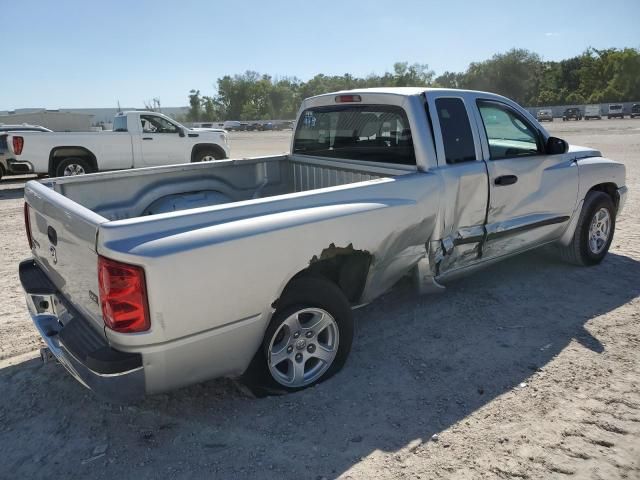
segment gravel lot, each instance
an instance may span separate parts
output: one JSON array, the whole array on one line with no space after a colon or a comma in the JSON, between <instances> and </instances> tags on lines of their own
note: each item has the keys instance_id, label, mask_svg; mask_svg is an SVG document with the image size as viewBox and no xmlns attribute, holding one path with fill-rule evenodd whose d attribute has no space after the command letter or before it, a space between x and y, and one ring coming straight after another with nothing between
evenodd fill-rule
<instances>
[{"instance_id":1,"label":"gravel lot","mask_svg":"<svg viewBox=\"0 0 640 480\"><path fill-rule=\"evenodd\" d=\"M423 478L640 479L640 197L640 119L545 124L549 130L575 144L593 146L626 164L630 197L618 224L611 252L600 267L580 268L563 265L544 252L536 252L506 261L448 286L440 296L418 297L404 280L377 302L355 312L358 330L352 354L343 372L322 385L294 395L255 399L229 380L218 380L148 399L135 406L115 406L97 400L56 364L44 365L36 358L40 340L28 319L16 272L18 262L29 255L22 222L22 190L25 178L11 178L0 181L1 235L0 284L3 294L0 313L0 478L203 478L239 479L282 478ZM234 157L286 152L291 132L232 133Z\"/></svg>"}]
</instances>

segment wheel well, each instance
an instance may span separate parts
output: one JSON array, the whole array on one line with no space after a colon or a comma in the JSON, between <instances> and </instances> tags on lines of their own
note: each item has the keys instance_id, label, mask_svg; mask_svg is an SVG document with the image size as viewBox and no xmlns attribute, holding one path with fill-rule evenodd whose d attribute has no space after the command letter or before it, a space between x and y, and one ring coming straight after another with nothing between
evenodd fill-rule
<instances>
[{"instance_id":1,"label":"wheel well","mask_svg":"<svg viewBox=\"0 0 640 480\"><path fill-rule=\"evenodd\" d=\"M191 157L191 162L196 161L197 155L203 152L203 151L207 151L211 150L215 152L215 154L218 159L222 159L226 158L226 154L224 150L220 146L216 144L198 144L193 147Z\"/></svg>"},{"instance_id":2,"label":"wheel well","mask_svg":"<svg viewBox=\"0 0 640 480\"><path fill-rule=\"evenodd\" d=\"M50 174L55 174L55 168L59 162L67 158L74 157L81 158L87 161L95 171L98 171L97 159L93 153L84 147L76 146L65 146L63 147L57 147L51 150L49 158L49 170Z\"/></svg>"},{"instance_id":3,"label":"wheel well","mask_svg":"<svg viewBox=\"0 0 640 480\"><path fill-rule=\"evenodd\" d=\"M619 204L619 197L616 184L608 182L610 183L604 183L593 186L588 192L595 191L599 191L609 195L617 209Z\"/></svg>"},{"instance_id":4,"label":"wheel well","mask_svg":"<svg viewBox=\"0 0 640 480\"><path fill-rule=\"evenodd\" d=\"M355 250L351 244L346 247L337 247L332 243L328 248L323 250L321 254L312 258L309 266L292 277L284 288L281 297L285 293L293 281L302 277L313 276L322 276L337 285L351 304L356 304L362 295L370 265L373 257L369 252L362 250ZM277 307L277 299L272 306Z\"/></svg>"}]
</instances>

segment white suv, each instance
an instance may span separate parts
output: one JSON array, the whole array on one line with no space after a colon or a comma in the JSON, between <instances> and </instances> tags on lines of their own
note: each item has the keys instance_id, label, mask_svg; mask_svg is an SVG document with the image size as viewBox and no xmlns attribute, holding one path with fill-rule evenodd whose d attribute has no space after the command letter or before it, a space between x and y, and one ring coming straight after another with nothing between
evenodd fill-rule
<instances>
[{"instance_id":1,"label":"white suv","mask_svg":"<svg viewBox=\"0 0 640 480\"><path fill-rule=\"evenodd\" d=\"M615 118L624 118L623 108L623 104L610 104L608 108L608 112L607 117L608 119Z\"/></svg>"}]
</instances>

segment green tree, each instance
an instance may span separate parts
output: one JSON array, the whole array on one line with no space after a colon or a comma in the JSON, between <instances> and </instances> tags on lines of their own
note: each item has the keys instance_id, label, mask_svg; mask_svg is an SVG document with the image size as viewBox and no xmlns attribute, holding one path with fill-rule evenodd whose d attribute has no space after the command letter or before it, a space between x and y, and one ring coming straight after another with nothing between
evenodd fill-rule
<instances>
[{"instance_id":1,"label":"green tree","mask_svg":"<svg viewBox=\"0 0 640 480\"><path fill-rule=\"evenodd\" d=\"M508 97L519 103L526 103L531 97L535 95L536 79L533 73L540 69L541 61L537 54L524 49L513 49L503 54L496 54L491 59L477 63L471 63L464 76L461 86L472 89L494 92Z\"/></svg>"},{"instance_id":2,"label":"green tree","mask_svg":"<svg viewBox=\"0 0 640 480\"><path fill-rule=\"evenodd\" d=\"M445 72L437 78L427 64L396 62L392 70L379 75L373 73L365 77L357 77L351 74L335 75L317 74L306 82L286 77L274 80L271 76L252 71L234 75L226 75L217 80L217 94L202 97L199 90L191 90L189 97L190 108L187 116L190 121L222 119L241 120L294 118L301 99L329 92L355 88L405 86L434 86L450 88L465 88L489 91L501 94L527 106L544 106L570 104L597 103L640 99L640 50L632 48L599 50L590 48L580 55L557 62L543 60L535 53L522 49L514 49L496 55L485 61L471 63L464 72Z\"/></svg>"},{"instance_id":3,"label":"green tree","mask_svg":"<svg viewBox=\"0 0 640 480\"><path fill-rule=\"evenodd\" d=\"M202 100L200 96L200 90L190 90L189 101L190 106L189 111L187 115L188 120L194 122L199 121L201 117L201 110Z\"/></svg>"}]
</instances>

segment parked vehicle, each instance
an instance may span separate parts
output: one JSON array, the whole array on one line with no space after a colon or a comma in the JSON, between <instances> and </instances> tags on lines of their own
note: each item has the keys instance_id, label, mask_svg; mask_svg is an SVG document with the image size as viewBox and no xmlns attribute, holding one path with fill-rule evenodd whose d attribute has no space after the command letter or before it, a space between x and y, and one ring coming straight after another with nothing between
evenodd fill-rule
<instances>
[{"instance_id":1,"label":"parked vehicle","mask_svg":"<svg viewBox=\"0 0 640 480\"><path fill-rule=\"evenodd\" d=\"M49 132L45 133L29 132L10 133L7 138L9 154L13 159L13 168L21 168L26 172L59 176L69 176L108 170L128 169L138 167L207 161L227 158L229 154L229 147L225 130L199 130L189 129L160 113L145 111L130 111L116 114L113 124L113 131L95 132Z\"/></svg>"},{"instance_id":2,"label":"parked vehicle","mask_svg":"<svg viewBox=\"0 0 640 480\"><path fill-rule=\"evenodd\" d=\"M563 116L562 117L563 121L574 120L582 120L582 114L579 109L580 108L576 108L572 107L573 108L568 108L563 112Z\"/></svg>"},{"instance_id":3,"label":"parked vehicle","mask_svg":"<svg viewBox=\"0 0 640 480\"><path fill-rule=\"evenodd\" d=\"M303 389L330 377L344 366L355 333L350 309L371 302L410 271L422 292L441 291L446 281L515 254L554 243L567 261L580 265L598 265L607 254L626 196L625 165L605 158L595 149L572 146L550 134L525 110L507 98L483 92L417 88L381 88L332 93L306 99L301 106L290 154L247 159L161 167L28 182L25 188L25 224L33 258L20 263L20 277L32 318L52 354L83 384L110 399L128 400L216 377L241 375L253 387L285 392Z\"/></svg>"},{"instance_id":4,"label":"parked vehicle","mask_svg":"<svg viewBox=\"0 0 640 480\"><path fill-rule=\"evenodd\" d=\"M12 125L8 124L0 124L0 180L4 175L11 174L16 174L29 173L25 171L20 164L14 165L14 160L9 158L9 152L7 140L8 132L24 131L35 132L50 132L52 131L39 125L21 124Z\"/></svg>"},{"instance_id":5,"label":"parked vehicle","mask_svg":"<svg viewBox=\"0 0 640 480\"><path fill-rule=\"evenodd\" d=\"M226 121L223 123L225 131L240 131L242 127L242 124L238 121Z\"/></svg>"},{"instance_id":6,"label":"parked vehicle","mask_svg":"<svg viewBox=\"0 0 640 480\"><path fill-rule=\"evenodd\" d=\"M619 118L624 119L623 106L622 104L612 104L608 106L608 116L607 114L608 119L615 118Z\"/></svg>"},{"instance_id":7,"label":"parked vehicle","mask_svg":"<svg viewBox=\"0 0 640 480\"><path fill-rule=\"evenodd\" d=\"M293 122L289 121L283 121L285 122L280 122L273 124L272 129L279 131L280 131L293 128Z\"/></svg>"},{"instance_id":8,"label":"parked vehicle","mask_svg":"<svg viewBox=\"0 0 640 480\"><path fill-rule=\"evenodd\" d=\"M594 119L601 120L601 116L600 105L586 105L585 110L584 118L585 120Z\"/></svg>"},{"instance_id":9,"label":"parked vehicle","mask_svg":"<svg viewBox=\"0 0 640 480\"><path fill-rule=\"evenodd\" d=\"M640 117L640 104L633 104L631 108L631 111L630 116L632 119L638 117Z\"/></svg>"},{"instance_id":10,"label":"parked vehicle","mask_svg":"<svg viewBox=\"0 0 640 480\"><path fill-rule=\"evenodd\" d=\"M537 112L536 117L539 122L548 121L552 122L553 120L553 114L551 109L542 109Z\"/></svg>"}]
</instances>

